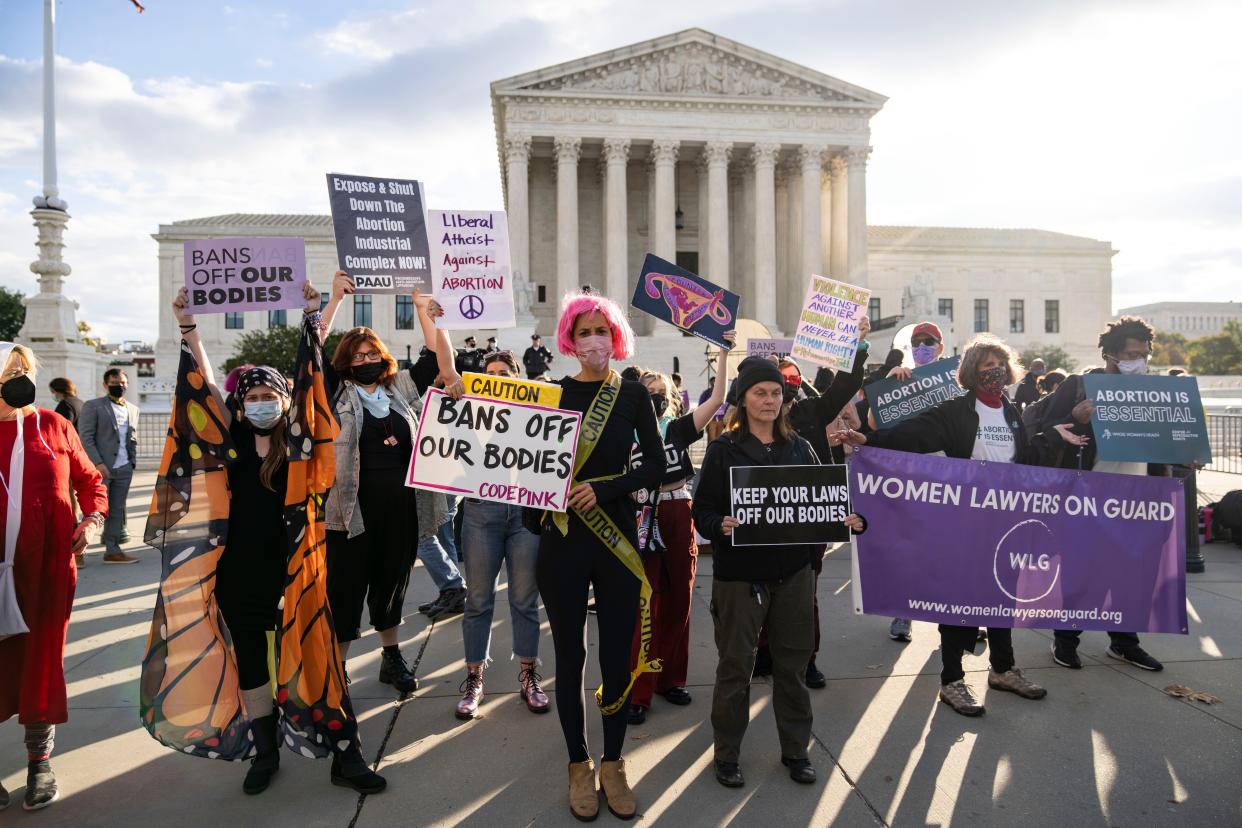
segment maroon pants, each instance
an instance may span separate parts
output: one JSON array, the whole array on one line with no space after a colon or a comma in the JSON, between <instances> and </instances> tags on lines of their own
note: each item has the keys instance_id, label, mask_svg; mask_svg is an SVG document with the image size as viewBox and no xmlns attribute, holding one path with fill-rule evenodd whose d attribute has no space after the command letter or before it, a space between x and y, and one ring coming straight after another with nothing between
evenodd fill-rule
<instances>
[{"instance_id":1,"label":"maroon pants","mask_svg":"<svg viewBox=\"0 0 1242 828\"><path fill-rule=\"evenodd\" d=\"M695 543L690 500L668 500L659 504L658 514L659 530L668 551L644 556L645 571L653 590L651 658L662 658L662 672L642 674L636 682L631 695L631 703L650 708L653 693L686 686L690 613L697 563L697 547ZM639 632L636 628L632 658L632 664L637 662Z\"/></svg>"}]
</instances>

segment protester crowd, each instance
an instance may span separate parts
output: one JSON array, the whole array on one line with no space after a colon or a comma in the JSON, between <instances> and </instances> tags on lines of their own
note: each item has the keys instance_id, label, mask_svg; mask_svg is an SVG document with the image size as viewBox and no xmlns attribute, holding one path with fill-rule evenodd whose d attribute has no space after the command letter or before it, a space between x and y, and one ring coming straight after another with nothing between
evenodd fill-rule
<instances>
[{"instance_id":1,"label":"protester crowd","mask_svg":"<svg viewBox=\"0 0 1242 828\"><path fill-rule=\"evenodd\" d=\"M715 777L724 787L743 787L742 744L749 723L751 677L770 674L782 761L796 783L817 780L808 752L812 723L810 691L827 683L816 663L820 637L816 582L826 550L822 543L765 547L762 553L734 545L729 470L744 466L801 466L844 462L862 444L994 463L1166 475L1167 467L1098 461L1082 376L1033 363L1024 371L1014 351L998 337L980 334L963 349L956 378L965 392L891 428L878 429L861 389L878 378L910 379L907 356L919 367L943 357L945 340L935 323L914 327L909 353L870 354L865 320L852 371L821 371L810 381L793 358L746 357L728 382L729 348L719 349L713 382L693 409L679 377L634 364L617 370L633 354L634 336L622 308L590 290L566 296L555 332L556 357L536 334L522 356L467 338L460 351L434 323L441 310L432 299L414 294L425 350L412 365L399 366L386 343L368 327L350 329L327 362L318 349L353 281L338 271L326 307L307 285L303 346L294 378L268 366L242 366L218 387L182 291L172 306L184 340L173 433L185 421L205 435L218 411L227 485L216 486L212 520L228 521L228 545L210 568L220 620L206 602L202 617L224 626L236 675L220 681L242 700L231 722L251 734L233 758L250 758L242 789L256 795L273 783L284 733L306 737L305 754L332 757L330 782L369 794L385 789L385 780L364 761L349 697L347 659L363 632L363 610L381 648L379 680L406 694L419 685L400 649L403 605L414 560L423 561L440 594L419 609L434 620L462 613L463 676L455 717L478 717L494 668L491 641L499 576L505 570L518 692L532 714L556 710L567 750L569 807L577 819L592 820L603 805L624 820L639 809L622 757L627 727L644 725L656 695L677 706L695 701L686 686L690 617L699 546L710 544L713 559L711 605L718 661L710 705ZM55 379L56 413L33 406L36 363L28 348L0 344L0 464L8 500L0 598L7 616L0 623L0 721L16 714L25 729L29 766L24 808L41 809L58 796L50 761L55 727L68 719L62 661L77 566L89 532L101 530L105 562L128 563L124 506L137 455L137 409L126 400L128 377L118 368L105 374L104 395L83 403L68 380ZM543 511L405 487L404 480L428 387L461 397L466 371L556 382L563 408L584 414L566 512ZM941 700L959 714L978 717L985 708L965 679L962 656L988 648L988 687L1037 701L1048 694L1015 664L1011 628L940 625ZM1144 373L1155 334L1140 318L1110 323L1099 338L1103 373ZM598 765L586 737L586 629L594 612L602 683L594 695L605 733ZM292 646L288 598L322 593L331 628ZM311 672L323 678L327 700L301 699L323 733L290 722L287 676ZM1131 631L1110 633L1108 655L1144 670L1162 669ZM539 649L540 601L551 629L555 658L554 701L544 692ZM1057 665L1079 670L1078 631L1059 630L1050 654ZM162 742L207 756L197 735L161 730L158 709L147 724ZM896 617L889 630L894 641L911 641L911 621ZM326 473L322 497L304 498L308 477ZM867 531L866 514L849 514L844 523L855 535ZM706 454L696 471L688 451L707 434ZM203 461L200 441L170 455ZM290 506L302 514L301 533L293 537ZM170 482L183 472L162 468Z\"/></svg>"}]
</instances>

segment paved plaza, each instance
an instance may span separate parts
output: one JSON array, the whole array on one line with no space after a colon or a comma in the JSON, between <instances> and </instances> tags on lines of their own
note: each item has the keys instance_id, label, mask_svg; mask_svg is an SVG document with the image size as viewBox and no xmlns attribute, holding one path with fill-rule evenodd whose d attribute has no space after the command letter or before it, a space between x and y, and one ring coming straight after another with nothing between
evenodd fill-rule
<instances>
[{"instance_id":1,"label":"paved plaza","mask_svg":"<svg viewBox=\"0 0 1242 828\"><path fill-rule=\"evenodd\" d=\"M626 754L641 811L636 823L665 826L934 825L1127 826L1242 825L1242 548L1220 544L1206 547L1207 572L1188 576L1189 636L1146 635L1144 645L1167 666L1163 673L1146 673L1104 657L1105 635L1087 634L1081 647L1085 669L1076 673L1051 664L1049 631L1020 631L1013 637L1019 665L1050 691L1039 703L986 690L986 657L967 657L968 682L985 695L988 714L967 720L936 701L939 665L934 626L916 622L913 643L903 646L887 639L887 619L851 613L847 547L829 553L818 585L824 635L819 665L830 679L826 689L812 691L816 714L812 755L821 777L814 786L795 785L780 766L768 679L753 682L751 729L741 758L748 785L739 791L721 788L711 775L710 697L715 661L710 615L711 559L701 559L692 622L690 673L691 706L675 707L657 699L645 725L629 729ZM242 765L181 756L159 745L138 726L138 678L159 571L158 554L138 542L155 475L150 470L136 476L128 511L138 565L103 566L95 549L80 576L65 662L70 698L70 721L58 729L55 762L62 799L47 811L27 815L16 803L0 816L0 825L131 826L289 826L574 825L566 799L565 751L555 715L531 715L517 698L517 663L508 660L510 631L502 584L481 718L460 723L453 714L463 670L460 615L432 625L413 609L435 593L423 567L417 566L406 603L403 648L416 664L422 687L403 702L377 680L378 646L373 632L356 645L349 666L365 749L389 780L388 792L367 798L328 784L328 764L285 754L271 790L256 798L241 794ZM0 724L0 777L19 800L24 784L24 754L16 721ZM1173 683L1212 693L1224 701L1212 706L1169 697L1161 689ZM1218 495L1242 485L1242 476L1207 473L1199 488ZM548 677L554 673L546 621L541 646ZM590 715L593 752L602 745L598 716ZM592 667L587 677L593 690L599 673ZM600 824L616 821L604 810Z\"/></svg>"}]
</instances>

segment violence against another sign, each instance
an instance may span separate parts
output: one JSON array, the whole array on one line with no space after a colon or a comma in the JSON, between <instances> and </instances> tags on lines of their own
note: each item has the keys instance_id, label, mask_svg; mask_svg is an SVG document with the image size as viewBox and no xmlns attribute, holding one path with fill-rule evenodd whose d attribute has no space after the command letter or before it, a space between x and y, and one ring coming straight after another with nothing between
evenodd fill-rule
<instances>
[{"instance_id":1,"label":"violence against another sign","mask_svg":"<svg viewBox=\"0 0 1242 828\"><path fill-rule=\"evenodd\" d=\"M302 238L217 238L185 241L184 246L185 283L189 298L189 311L195 314L301 308L305 303L301 288L306 279L305 246Z\"/></svg>"},{"instance_id":2,"label":"violence against another sign","mask_svg":"<svg viewBox=\"0 0 1242 828\"><path fill-rule=\"evenodd\" d=\"M747 341L747 356L759 356L766 357L770 356L787 357L792 353L793 340L789 338L752 338Z\"/></svg>"},{"instance_id":3,"label":"violence against another sign","mask_svg":"<svg viewBox=\"0 0 1242 828\"><path fill-rule=\"evenodd\" d=\"M800 314L791 356L838 370L851 371L860 339L859 322L866 312L871 293L869 289L852 285L812 274Z\"/></svg>"},{"instance_id":4,"label":"violence against another sign","mask_svg":"<svg viewBox=\"0 0 1242 828\"><path fill-rule=\"evenodd\" d=\"M867 385L864 390L878 429L888 428L944 401L963 395L966 391L957 383L957 371L960 364L960 355L947 359L942 359L913 369L911 380L903 381L896 378L887 378Z\"/></svg>"},{"instance_id":5,"label":"violence against another sign","mask_svg":"<svg viewBox=\"0 0 1242 828\"><path fill-rule=\"evenodd\" d=\"M649 253L644 261L631 303L634 307L695 336L722 347L727 347L723 334L735 328L740 297L685 269Z\"/></svg>"},{"instance_id":6,"label":"violence against another sign","mask_svg":"<svg viewBox=\"0 0 1242 828\"><path fill-rule=\"evenodd\" d=\"M732 514L741 523L732 531L733 546L751 546L831 543L849 540L850 532L843 522L850 513L847 470L845 465L805 465L801 466L766 466L734 467L730 469Z\"/></svg>"},{"instance_id":7,"label":"violence against another sign","mask_svg":"<svg viewBox=\"0 0 1242 828\"><path fill-rule=\"evenodd\" d=\"M440 389L431 388L426 396L407 473L406 485L466 497L561 512L565 512L582 413L465 395L457 401Z\"/></svg>"},{"instance_id":8,"label":"violence against another sign","mask_svg":"<svg viewBox=\"0 0 1242 828\"><path fill-rule=\"evenodd\" d=\"M554 409L559 406L562 390L559 384L539 382L530 380L468 372L463 375L463 381L466 394L509 402L520 402Z\"/></svg>"},{"instance_id":9,"label":"violence against another sign","mask_svg":"<svg viewBox=\"0 0 1242 828\"><path fill-rule=\"evenodd\" d=\"M449 330L469 330L507 328L516 325L506 218L502 211L429 210L428 214L429 236L435 297L444 310L444 315L436 321L437 327Z\"/></svg>"},{"instance_id":10,"label":"violence against another sign","mask_svg":"<svg viewBox=\"0 0 1242 828\"><path fill-rule=\"evenodd\" d=\"M353 278L356 293L412 293L416 288L430 293L429 250L422 185L412 180L384 179L329 173L327 179L339 266Z\"/></svg>"},{"instance_id":11,"label":"violence against another sign","mask_svg":"<svg viewBox=\"0 0 1242 828\"><path fill-rule=\"evenodd\" d=\"M1094 404L1092 424L1098 460L1174 464L1211 463L1211 450L1207 434L1205 415L1196 378L1190 377L1142 376L1096 373L1083 376L1086 395Z\"/></svg>"}]
</instances>

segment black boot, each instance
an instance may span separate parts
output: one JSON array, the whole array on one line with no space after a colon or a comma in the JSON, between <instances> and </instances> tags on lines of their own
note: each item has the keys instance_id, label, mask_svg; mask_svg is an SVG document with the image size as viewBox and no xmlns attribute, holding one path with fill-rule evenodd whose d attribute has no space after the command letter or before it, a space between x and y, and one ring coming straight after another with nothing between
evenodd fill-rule
<instances>
[{"instance_id":1,"label":"black boot","mask_svg":"<svg viewBox=\"0 0 1242 828\"><path fill-rule=\"evenodd\" d=\"M382 648L382 660L379 675L379 682L390 685L402 693L409 693L418 689L418 682L416 677L401 654L397 645Z\"/></svg>"},{"instance_id":2,"label":"black boot","mask_svg":"<svg viewBox=\"0 0 1242 828\"><path fill-rule=\"evenodd\" d=\"M47 759L38 761L29 761L28 766L27 784L23 804L23 810L32 811L42 809L53 803L60 796L55 776Z\"/></svg>"},{"instance_id":3,"label":"black boot","mask_svg":"<svg viewBox=\"0 0 1242 828\"><path fill-rule=\"evenodd\" d=\"M356 742L342 753L334 753L331 768L331 782L335 785L351 788L360 793L371 794L383 791L386 787L386 781L383 777L371 770L363 757Z\"/></svg>"},{"instance_id":4,"label":"black boot","mask_svg":"<svg viewBox=\"0 0 1242 828\"><path fill-rule=\"evenodd\" d=\"M251 722L257 754L253 760L243 782L243 791L247 794L253 795L261 793L268 788L272 779L279 769L279 744L277 740L278 719L273 713L256 719Z\"/></svg>"}]
</instances>

